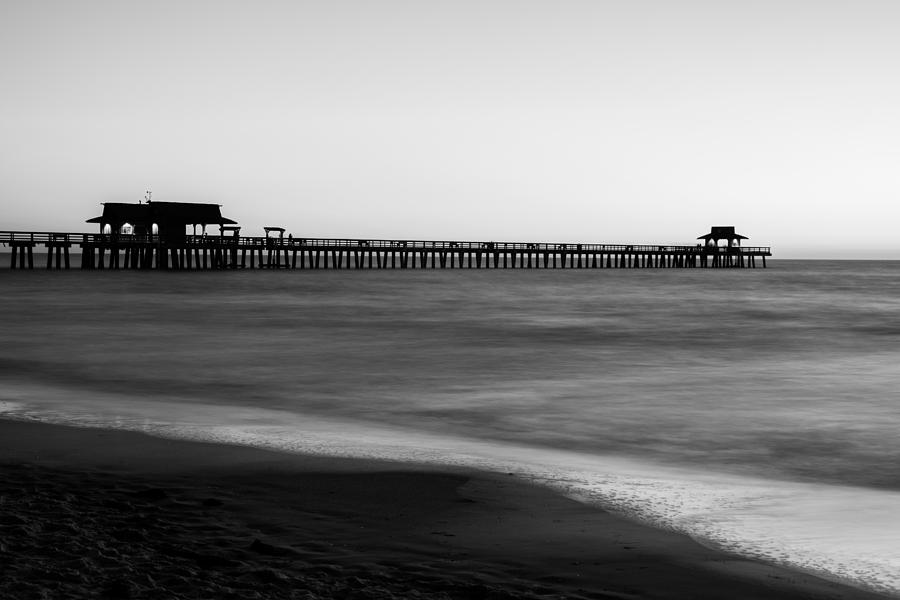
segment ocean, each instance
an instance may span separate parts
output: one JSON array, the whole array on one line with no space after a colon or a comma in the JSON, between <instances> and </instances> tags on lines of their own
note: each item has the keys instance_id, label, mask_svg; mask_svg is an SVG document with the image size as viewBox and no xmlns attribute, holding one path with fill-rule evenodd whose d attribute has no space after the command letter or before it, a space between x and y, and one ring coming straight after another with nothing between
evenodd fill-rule
<instances>
[{"instance_id":1,"label":"ocean","mask_svg":"<svg viewBox=\"0 0 900 600\"><path fill-rule=\"evenodd\" d=\"M292 451L468 466L512 473L650 524L687 533L705 544L900 596L900 324L900 262L771 260L769 269L239 271L235 272L0 271L0 413L7 418L145 431L156 435L243 444Z\"/></svg>"}]
</instances>

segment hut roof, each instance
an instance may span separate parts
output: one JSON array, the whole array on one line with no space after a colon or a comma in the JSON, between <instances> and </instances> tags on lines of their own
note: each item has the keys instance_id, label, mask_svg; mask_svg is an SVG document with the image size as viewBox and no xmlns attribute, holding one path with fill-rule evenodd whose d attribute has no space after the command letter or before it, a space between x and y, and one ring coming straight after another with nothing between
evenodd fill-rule
<instances>
[{"instance_id":1,"label":"hut roof","mask_svg":"<svg viewBox=\"0 0 900 600\"><path fill-rule=\"evenodd\" d=\"M748 237L735 233L735 226L713 226L710 233L698 237L697 239L702 239L706 240L715 239L749 239Z\"/></svg>"},{"instance_id":2,"label":"hut roof","mask_svg":"<svg viewBox=\"0 0 900 600\"><path fill-rule=\"evenodd\" d=\"M158 202L154 201L146 204L120 203L104 203L103 215L87 220L87 223L127 222L136 223L171 222L179 222L187 224L236 224L236 221L221 216L220 205L216 204L172 202Z\"/></svg>"}]
</instances>

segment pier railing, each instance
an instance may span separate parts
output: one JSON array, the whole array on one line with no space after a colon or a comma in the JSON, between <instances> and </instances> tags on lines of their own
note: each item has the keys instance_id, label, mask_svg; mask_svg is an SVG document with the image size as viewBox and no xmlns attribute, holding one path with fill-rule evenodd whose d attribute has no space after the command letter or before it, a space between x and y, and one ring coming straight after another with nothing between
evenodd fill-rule
<instances>
[{"instance_id":1,"label":"pier railing","mask_svg":"<svg viewBox=\"0 0 900 600\"><path fill-rule=\"evenodd\" d=\"M608 244L484 241L337 238L252 237L227 235L186 235L183 241L174 242L180 246L220 247L293 248L298 247L328 249L358 250L369 249L392 250L485 251L513 251L607 253L717 253L771 254L771 247L755 246L731 247L714 247L699 245ZM170 245L173 241L150 235L54 232L0 231L0 244L83 245L154 245L159 244Z\"/></svg>"}]
</instances>

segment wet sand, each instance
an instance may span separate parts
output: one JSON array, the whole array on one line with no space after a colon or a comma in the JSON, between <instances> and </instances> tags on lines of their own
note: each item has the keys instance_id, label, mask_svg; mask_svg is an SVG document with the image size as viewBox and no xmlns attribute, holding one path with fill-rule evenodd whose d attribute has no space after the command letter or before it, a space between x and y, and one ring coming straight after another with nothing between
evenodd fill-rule
<instances>
[{"instance_id":1,"label":"wet sand","mask_svg":"<svg viewBox=\"0 0 900 600\"><path fill-rule=\"evenodd\" d=\"M233 446L168 440L131 432L76 428L0 420L0 598L457 598L510 599L514 598L875 599L883 596L708 549L685 536L640 525L506 475L419 467L415 465L294 455Z\"/></svg>"}]
</instances>

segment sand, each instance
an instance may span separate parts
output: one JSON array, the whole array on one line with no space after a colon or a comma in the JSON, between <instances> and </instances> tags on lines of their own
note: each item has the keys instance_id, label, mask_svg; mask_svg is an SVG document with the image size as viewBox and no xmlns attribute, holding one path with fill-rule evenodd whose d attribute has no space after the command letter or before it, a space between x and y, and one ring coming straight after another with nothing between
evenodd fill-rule
<instances>
[{"instance_id":1,"label":"sand","mask_svg":"<svg viewBox=\"0 0 900 600\"><path fill-rule=\"evenodd\" d=\"M587 598L874 599L880 596L803 574L711 550L682 535L640 525L506 475L453 470L439 471L414 465L293 455L241 447L168 440L131 432L76 428L0 420L0 598L454 598Z\"/></svg>"}]
</instances>

